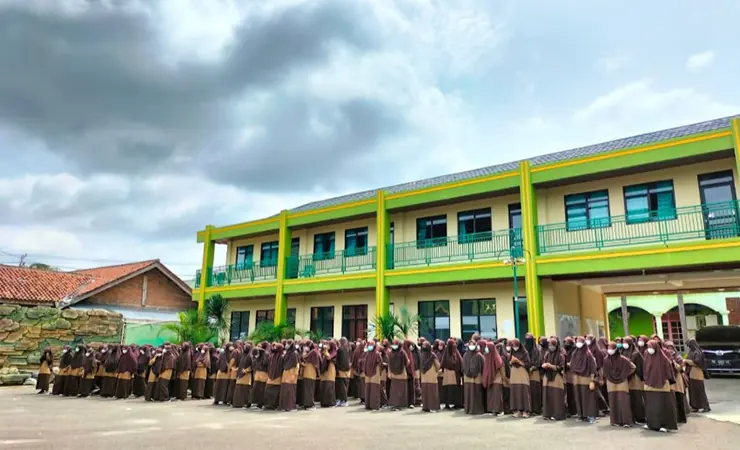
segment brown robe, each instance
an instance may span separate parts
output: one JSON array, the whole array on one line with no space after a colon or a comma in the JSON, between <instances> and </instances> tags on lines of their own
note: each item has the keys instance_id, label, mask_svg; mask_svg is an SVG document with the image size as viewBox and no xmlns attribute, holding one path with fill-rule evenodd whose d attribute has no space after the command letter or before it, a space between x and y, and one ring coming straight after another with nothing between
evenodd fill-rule
<instances>
[{"instance_id":1,"label":"brown robe","mask_svg":"<svg viewBox=\"0 0 740 450\"><path fill-rule=\"evenodd\" d=\"M547 364L543 371L543 409L542 414L545 418L557 420L565 420L567 415L565 403L566 399L564 371L565 370L566 358L560 348L559 343L552 341L555 346L555 350L551 352L548 350L543 359L543 364Z\"/></svg>"},{"instance_id":2,"label":"brown robe","mask_svg":"<svg viewBox=\"0 0 740 450\"><path fill-rule=\"evenodd\" d=\"M408 357L404 351L400 349L390 351L389 358L389 366L388 377L390 380L390 390L388 394L388 405L394 408L405 408L409 406L408 387L408 380L410 377L410 363Z\"/></svg>"},{"instance_id":3,"label":"brown robe","mask_svg":"<svg viewBox=\"0 0 740 450\"><path fill-rule=\"evenodd\" d=\"M436 411L440 410L440 403L438 385L438 372L440 369L440 364L432 354L433 361L431 366L428 370L421 372L421 377L420 377L422 404L423 411Z\"/></svg>"},{"instance_id":4,"label":"brown robe","mask_svg":"<svg viewBox=\"0 0 740 450\"><path fill-rule=\"evenodd\" d=\"M45 350L40 360L40 366L38 375L37 379L36 388L41 392L48 392L50 384L51 370L53 363L53 355L51 350Z\"/></svg>"},{"instance_id":5,"label":"brown robe","mask_svg":"<svg viewBox=\"0 0 740 450\"><path fill-rule=\"evenodd\" d=\"M320 403L322 407L334 407L336 404L336 396L335 387L337 371L336 372L335 355L330 354L330 350L325 348L322 360L322 372L320 376L319 389L320 393L319 394Z\"/></svg>"},{"instance_id":6,"label":"brown robe","mask_svg":"<svg viewBox=\"0 0 740 450\"><path fill-rule=\"evenodd\" d=\"M478 350L467 350L463 358L464 408L466 414L479 415L485 413L483 388L482 383L482 378L484 366L484 358Z\"/></svg>"},{"instance_id":7,"label":"brown robe","mask_svg":"<svg viewBox=\"0 0 740 450\"><path fill-rule=\"evenodd\" d=\"M297 409L297 386L299 367L299 356L298 351L294 345L289 344L283 357L283 370L280 389L280 404L279 408L284 411L292 411Z\"/></svg>"},{"instance_id":8,"label":"brown robe","mask_svg":"<svg viewBox=\"0 0 740 450\"><path fill-rule=\"evenodd\" d=\"M370 410L379 410L382 404L382 392L384 389L385 381L382 376L383 370L383 356L377 348L374 348L373 351L367 352L363 361L364 365L362 371L364 379L362 384L365 389L363 396L365 400L365 409Z\"/></svg>"},{"instance_id":9,"label":"brown robe","mask_svg":"<svg viewBox=\"0 0 740 450\"><path fill-rule=\"evenodd\" d=\"M609 399L610 413L610 424L617 426L630 426L633 422L632 412L630 403L629 382L629 378L635 369L635 365L627 358L617 353L613 355L609 355L604 358L603 365L603 370Z\"/></svg>"}]
</instances>

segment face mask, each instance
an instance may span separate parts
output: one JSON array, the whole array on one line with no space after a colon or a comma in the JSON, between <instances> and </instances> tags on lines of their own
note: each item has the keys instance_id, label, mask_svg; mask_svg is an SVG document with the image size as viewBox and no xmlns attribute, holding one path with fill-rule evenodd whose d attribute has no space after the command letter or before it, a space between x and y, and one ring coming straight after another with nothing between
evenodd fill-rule
<instances>
[{"instance_id":1,"label":"face mask","mask_svg":"<svg viewBox=\"0 0 740 450\"><path fill-rule=\"evenodd\" d=\"M415 346L411 346L410 349L412 352L416 350L416 347Z\"/></svg>"},{"instance_id":2,"label":"face mask","mask_svg":"<svg viewBox=\"0 0 740 450\"><path fill-rule=\"evenodd\" d=\"M645 342L641 340L639 342L638 340L638 345L639 347L643 347L645 346Z\"/></svg>"},{"instance_id":3,"label":"face mask","mask_svg":"<svg viewBox=\"0 0 740 450\"><path fill-rule=\"evenodd\" d=\"M514 351L518 351L520 347L518 346L514 347L513 348Z\"/></svg>"},{"instance_id":4,"label":"face mask","mask_svg":"<svg viewBox=\"0 0 740 450\"><path fill-rule=\"evenodd\" d=\"M64 348L63 353L68 353L68 351L69 350L65 349Z\"/></svg>"},{"instance_id":5,"label":"face mask","mask_svg":"<svg viewBox=\"0 0 740 450\"><path fill-rule=\"evenodd\" d=\"M616 344L617 349L619 349L623 348L623 344L619 343Z\"/></svg>"},{"instance_id":6,"label":"face mask","mask_svg":"<svg viewBox=\"0 0 740 450\"><path fill-rule=\"evenodd\" d=\"M622 343L622 348L624 349L628 349L630 348L630 344L626 343L624 343L623 345Z\"/></svg>"},{"instance_id":7,"label":"face mask","mask_svg":"<svg viewBox=\"0 0 740 450\"><path fill-rule=\"evenodd\" d=\"M512 347L508 346L506 346L506 351L509 352L512 350Z\"/></svg>"},{"instance_id":8,"label":"face mask","mask_svg":"<svg viewBox=\"0 0 740 450\"><path fill-rule=\"evenodd\" d=\"M75 352L79 352L80 350L78 347L76 350L75 348Z\"/></svg>"},{"instance_id":9,"label":"face mask","mask_svg":"<svg viewBox=\"0 0 740 450\"><path fill-rule=\"evenodd\" d=\"M614 355L616 353L616 349L608 349L607 352L610 355Z\"/></svg>"},{"instance_id":10,"label":"face mask","mask_svg":"<svg viewBox=\"0 0 740 450\"><path fill-rule=\"evenodd\" d=\"M472 351L476 349L476 346L474 345L470 345L469 344L468 349Z\"/></svg>"},{"instance_id":11,"label":"face mask","mask_svg":"<svg viewBox=\"0 0 740 450\"><path fill-rule=\"evenodd\" d=\"M167 353L167 351L169 350L165 349L164 348L163 353Z\"/></svg>"},{"instance_id":12,"label":"face mask","mask_svg":"<svg viewBox=\"0 0 740 450\"><path fill-rule=\"evenodd\" d=\"M374 346L368 346L367 349L368 352L370 352L374 350Z\"/></svg>"},{"instance_id":13,"label":"face mask","mask_svg":"<svg viewBox=\"0 0 740 450\"><path fill-rule=\"evenodd\" d=\"M319 344L319 346L318 346L320 349L324 347L323 344Z\"/></svg>"},{"instance_id":14,"label":"face mask","mask_svg":"<svg viewBox=\"0 0 740 450\"><path fill-rule=\"evenodd\" d=\"M548 348L550 352L555 352L556 348L555 346L549 346Z\"/></svg>"},{"instance_id":15,"label":"face mask","mask_svg":"<svg viewBox=\"0 0 740 450\"><path fill-rule=\"evenodd\" d=\"M399 346L397 345L393 345L390 347L394 350L398 350Z\"/></svg>"},{"instance_id":16,"label":"face mask","mask_svg":"<svg viewBox=\"0 0 740 450\"><path fill-rule=\"evenodd\" d=\"M585 345L584 344L583 342L578 342L574 345L576 345L576 347L580 349L581 348Z\"/></svg>"},{"instance_id":17,"label":"face mask","mask_svg":"<svg viewBox=\"0 0 740 450\"><path fill-rule=\"evenodd\" d=\"M232 345L230 348L229 346L229 351L233 351L234 349L234 348Z\"/></svg>"},{"instance_id":18,"label":"face mask","mask_svg":"<svg viewBox=\"0 0 740 450\"><path fill-rule=\"evenodd\" d=\"M652 355L655 354L655 350L654 348L650 348L646 351L648 351L648 353Z\"/></svg>"},{"instance_id":19,"label":"face mask","mask_svg":"<svg viewBox=\"0 0 740 450\"><path fill-rule=\"evenodd\" d=\"M487 355L489 353L489 349L487 346L484 350L484 351Z\"/></svg>"},{"instance_id":20,"label":"face mask","mask_svg":"<svg viewBox=\"0 0 740 450\"><path fill-rule=\"evenodd\" d=\"M440 351L444 349L444 347L445 346L441 345L439 346L438 347L438 348Z\"/></svg>"},{"instance_id":21,"label":"face mask","mask_svg":"<svg viewBox=\"0 0 740 450\"><path fill-rule=\"evenodd\" d=\"M585 344L589 346L590 346L592 342L590 339L586 339L588 340L585 340Z\"/></svg>"},{"instance_id":22,"label":"face mask","mask_svg":"<svg viewBox=\"0 0 740 450\"><path fill-rule=\"evenodd\" d=\"M205 350L203 349L199 352L201 352L201 354L205 354Z\"/></svg>"},{"instance_id":23,"label":"face mask","mask_svg":"<svg viewBox=\"0 0 740 450\"><path fill-rule=\"evenodd\" d=\"M91 353L87 353L85 354L87 357L91 356Z\"/></svg>"},{"instance_id":24,"label":"face mask","mask_svg":"<svg viewBox=\"0 0 740 450\"><path fill-rule=\"evenodd\" d=\"M124 354L127 354L128 350L126 349L122 350L123 355Z\"/></svg>"}]
</instances>

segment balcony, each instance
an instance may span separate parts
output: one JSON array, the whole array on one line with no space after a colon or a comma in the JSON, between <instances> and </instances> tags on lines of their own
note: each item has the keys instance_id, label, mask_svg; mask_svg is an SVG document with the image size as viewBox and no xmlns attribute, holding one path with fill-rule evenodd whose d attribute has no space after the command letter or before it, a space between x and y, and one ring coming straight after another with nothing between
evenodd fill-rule
<instances>
[{"instance_id":1,"label":"balcony","mask_svg":"<svg viewBox=\"0 0 740 450\"><path fill-rule=\"evenodd\" d=\"M262 281L276 280L276 261L266 261L264 262L254 262L242 264L213 267L208 269L208 287L221 286L225 286L235 284L252 283ZM197 270L196 274L195 287L200 287L201 279L201 272Z\"/></svg>"},{"instance_id":2,"label":"balcony","mask_svg":"<svg viewBox=\"0 0 740 450\"><path fill-rule=\"evenodd\" d=\"M287 278L291 279L302 278L310 278L323 275L352 273L350 272L373 271L376 267L376 258L377 256L376 247L372 246L347 250L343 250L327 253L318 253L296 256L291 256L287 258Z\"/></svg>"},{"instance_id":3,"label":"balcony","mask_svg":"<svg viewBox=\"0 0 740 450\"><path fill-rule=\"evenodd\" d=\"M621 247L666 243L681 241L725 239L740 237L739 209L737 201L676 208L660 209L656 211L635 211L626 215L595 219L589 223L585 221L542 225L538 227L539 254L548 254L573 251L598 250Z\"/></svg>"},{"instance_id":4,"label":"balcony","mask_svg":"<svg viewBox=\"0 0 740 450\"><path fill-rule=\"evenodd\" d=\"M521 229L510 229L457 236L453 236L392 244L388 245L388 269L465 262L500 259L510 255L513 249L517 256L521 256L522 240Z\"/></svg>"}]
</instances>

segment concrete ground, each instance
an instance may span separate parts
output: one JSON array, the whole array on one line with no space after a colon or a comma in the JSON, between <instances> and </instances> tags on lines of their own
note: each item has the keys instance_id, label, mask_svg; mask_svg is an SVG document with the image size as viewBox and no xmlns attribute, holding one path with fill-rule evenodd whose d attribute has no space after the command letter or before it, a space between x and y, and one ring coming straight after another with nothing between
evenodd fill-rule
<instances>
[{"instance_id":1,"label":"concrete ground","mask_svg":"<svg viewBox=\"0 0 740 450\"><path fill-rule=\"evenodd\" d=\"M155 448L291 449L296 448L354 449L391 449L482 448L502 447L508 449L524 448L579 449L596 448L605 449L735 449L740 448L740 379L710 379L708 389L713 411L705 416L692 415L677 433L662 434L639 429L621 429L610 427L605 417L595 426L569 421L554 423L537 418L523 419L466 416L461 412L424 413L417 409L398 412L370 412L353 404L346 408L318 409L311 412L277 413L212 406L210 401L195 401L149 404L141 400L83 399L61 398L35 394L31 387L0 387L0 448L138 449Z\"/></svg>"}]
</instances>

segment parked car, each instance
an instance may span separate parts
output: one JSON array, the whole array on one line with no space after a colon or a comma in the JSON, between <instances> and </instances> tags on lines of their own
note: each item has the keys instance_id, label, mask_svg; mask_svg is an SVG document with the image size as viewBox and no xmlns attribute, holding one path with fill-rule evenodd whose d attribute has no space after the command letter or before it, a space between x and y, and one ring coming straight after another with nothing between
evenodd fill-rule
<instances>
[{"instance_id":1,"label":"parked car","mask_svg":"<svg viewBox=\"0 0 740 450\"><path fill-rule=\"evenodd\" d=\"M736 326L708 326L699 330L696 334L696 340L703 350L707 364L706 370L711 374L740 374L740 327Z\"/></svg>"}]
</instances>

